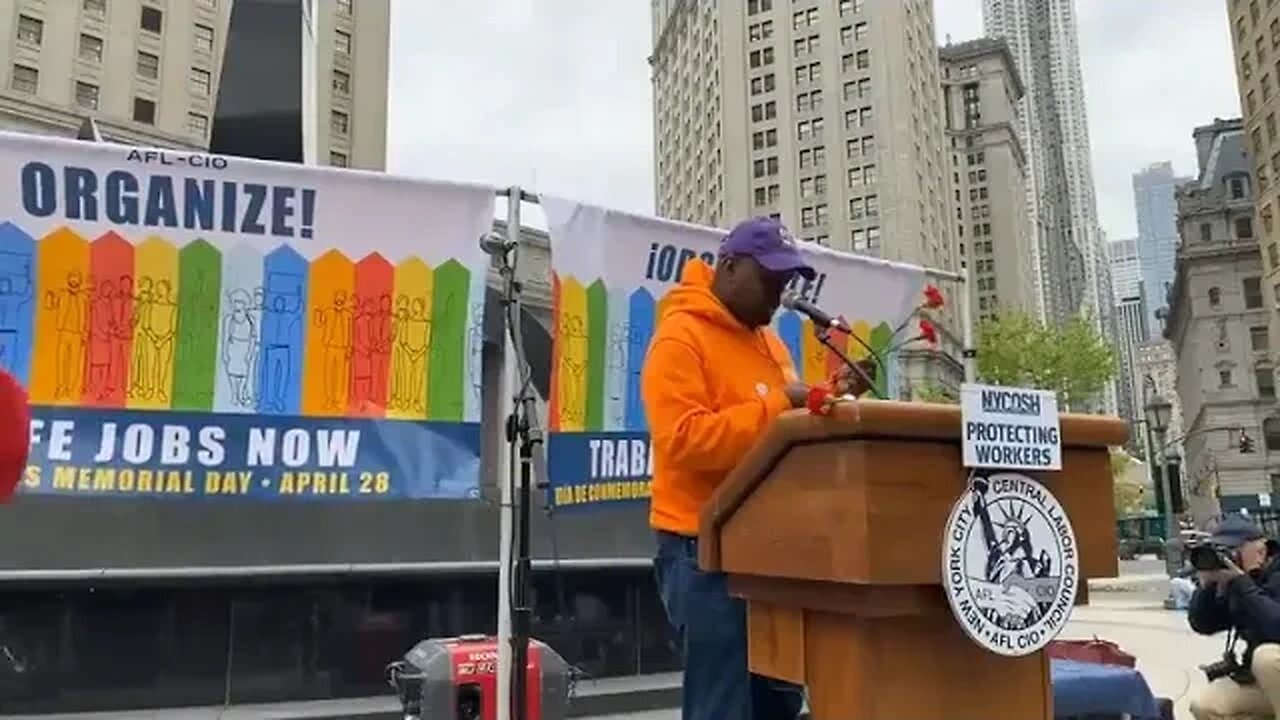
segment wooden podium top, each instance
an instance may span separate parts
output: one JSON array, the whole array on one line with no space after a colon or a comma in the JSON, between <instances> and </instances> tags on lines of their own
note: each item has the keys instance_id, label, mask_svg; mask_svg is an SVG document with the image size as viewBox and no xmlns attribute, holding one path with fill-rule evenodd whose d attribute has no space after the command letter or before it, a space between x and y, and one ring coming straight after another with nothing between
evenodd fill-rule
<instances>
[{"instance_id":1,"label":"wooden podium top","mask_svg":"<svg viewBox=\"0 0 1280 720\"><path fill-rule=\"evenodd\" d=\"M704 509L700 521L700 563L705 569L744 574L860 584L940 584L941 534L951 507L966 485L968 474L961 457L961 411L959 406L872 400L838 404L831 415L823 417L796 410L778 419L724 482ZM1114 514L1108 448L1126 443L1130 429L1120 418L1072 414L1061 415L1063 470L1028 474L1046 484L1067 511L1077 534L1084 577L1116 576Z\"/></svg>"}]
</instances>

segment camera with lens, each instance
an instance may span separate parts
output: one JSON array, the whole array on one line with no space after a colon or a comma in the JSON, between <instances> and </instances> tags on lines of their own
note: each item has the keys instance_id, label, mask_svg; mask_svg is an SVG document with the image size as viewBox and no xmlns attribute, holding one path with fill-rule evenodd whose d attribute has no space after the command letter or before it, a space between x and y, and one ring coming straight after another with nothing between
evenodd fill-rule
<instances>
[{"instance_id":1,"label":"camera with lens","mask_svg":"<svg viewBox=\"0 0 1280 720\"><path fill-rule=\"evenodd\" d=\"M1186 547L1188 559L1193 568L1198 571L1210 571L1226 569L1231 564L1239 565L1235 550L1229 547L1207 540L1190 541Z\"/></svg>"},{"instance_id":2,"label":"camera with lens","mask_svg":"<svg viewBox=\"0 0 1280 720\"><path fill-rule=\"evenodd\" d=\"M1250 684L1254 681L1251 671L1240 663L1234 651L1228 649L1220 660L1200 666L1200 668L1205 675L1207 681L1211 683L1220 678L1230 678L1240 684Z\"/></svg>"}]
</instances>

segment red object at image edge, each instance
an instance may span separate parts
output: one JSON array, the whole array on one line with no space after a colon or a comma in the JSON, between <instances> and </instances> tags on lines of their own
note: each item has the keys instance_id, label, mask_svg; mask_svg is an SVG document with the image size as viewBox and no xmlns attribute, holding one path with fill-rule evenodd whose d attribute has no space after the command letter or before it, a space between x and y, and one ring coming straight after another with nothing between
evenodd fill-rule
<instances>
[{"instance_id":1,"label":"red object at image edge","mask_svg":"<svg viewBox=\"0 0 1280 720\"><path fill-rule=\"evenodd\" d=\"M12 375L0 369L0 503L6 503L10 501L26 467L29 448L30 411L27 392Z\"/></svg>"}]
</instances>

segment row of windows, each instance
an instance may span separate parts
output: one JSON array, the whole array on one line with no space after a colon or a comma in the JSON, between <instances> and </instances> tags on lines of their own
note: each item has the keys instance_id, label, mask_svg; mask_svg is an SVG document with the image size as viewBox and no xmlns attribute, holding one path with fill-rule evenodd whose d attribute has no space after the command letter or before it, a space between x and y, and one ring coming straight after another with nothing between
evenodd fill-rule
<instances>
[{"instance_id":1,"label":"row of windows","mask_svg":"<svg viewBox=\"0 0 1280 720\"><path fill-rule=\"evenodd\" d=\"M1249 277L1242 280L1241 286L1246 309L1263 309L1263 297L1260 277ZM1207 296L1211 308L1220 308L1222 301L1221 288L1212 286L1208 291ZM1277 296L1280 300L1280 286L1277 286Z\"/></svg>"},{"instance_id":2,"label":"row of windows","mask_svg":"<svg viewBox=\"0 0 1280 720\"><path fill-rule=\"evenodd\" d=\"M13 68L11 86L14 90L35 95L39 88L39 69L16 63ZM75 87L75 104L83 109L98 110L100 103L100 86L89 82L77 81ZM132 120L147 125L155 125L157 116L157 103L153 98L135 97L132 112ZM203 113L193 111L188 113L187 131L203 138L208 136L209 116ZM207 96L211 93L209 72L198 68L191 68L191 89L198 94ZM345 136L350 133L350 115L344 111L333 110L331 114L331 129L334 134Z\"/></svg>"},{"instance_id":3,"label":"row of windows","mask_svg":"<svg viewBox=\"0 0 1280 720\"><path fill-rule=\"evenodd\" d=\"M21 43L38 48L43 46L44 32L44 21L37 17L24 14L19 16L16 36ZM101 63L103 54L103 38L87 33L81 33L78 54L80 59ZM193 45L197 51L213 53L215 32L213 27L200 23L195 23L193 27ZM162 21L162 10L143 5L140 15L140 29L159 35Z\"/></svg>"},{"instance_id":4,"label":"row of windows","mask_svg":"<svg viewBox=\"0 0 1280 720\"><path fill-rule=\"evenodd\" d=\"M828 190L827 175L820 174L810 177L802 178L799 182L799 194L802 199L808 199L825 195ZM877 180L877 170L875 164L851 168L847 172L847 180L849 188L856 188L875 184ZM753 164L753 178L771 177L777 174L779 166L777 157L770 157L755 160ZM779 190L777 184L755 188L754 192L757 205L771 204L779 200Z\"/></svg>"}]
</instances>

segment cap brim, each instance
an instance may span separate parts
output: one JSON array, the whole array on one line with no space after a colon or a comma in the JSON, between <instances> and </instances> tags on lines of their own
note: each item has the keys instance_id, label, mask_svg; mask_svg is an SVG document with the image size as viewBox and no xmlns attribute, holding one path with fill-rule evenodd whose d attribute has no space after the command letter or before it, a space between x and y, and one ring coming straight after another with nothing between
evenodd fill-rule
<instances>
[{"instance_id":1,"label":"cap brim","mask_svg":"<svg viewBox=\"0 0 1280 720\"><path fill-rule=\"evenodd\" d=\"M1231 548L1237 548L1248 542L1264 539L1266 535L1250 532L1252 533L1234 533L1212 536L1211 541L1216 544Z\"/></svg>"},{"instance_id":2,"label":"cap brim","mask_svg":"<svg viewBox=\"0 0 1280 720\"><path fill-rule=\"evenodd\" d=\"M776 252L757 256L756 261L767 270L778 273L797 273L808 280L813 280L816 274L813 268L806 263L799 252Z\"/></svg>"}]
</instances>

